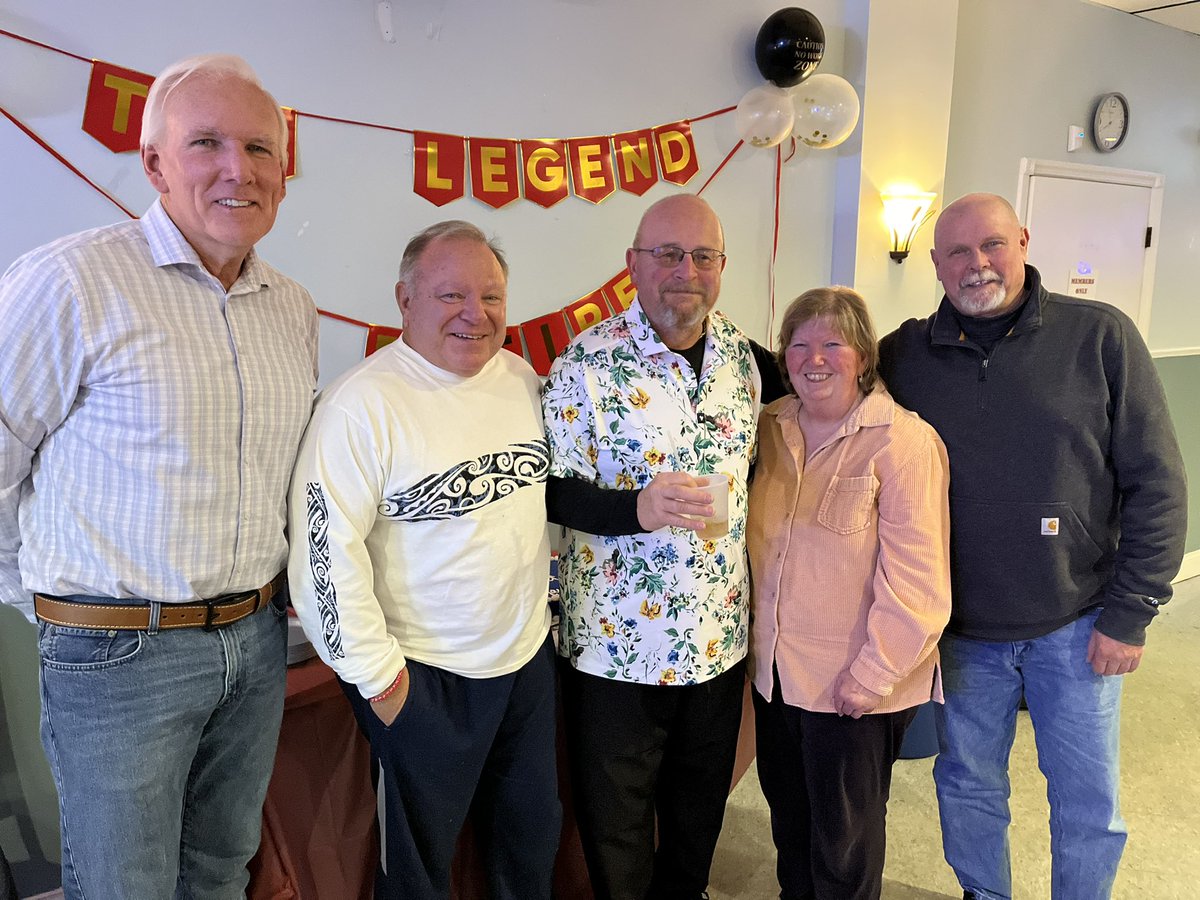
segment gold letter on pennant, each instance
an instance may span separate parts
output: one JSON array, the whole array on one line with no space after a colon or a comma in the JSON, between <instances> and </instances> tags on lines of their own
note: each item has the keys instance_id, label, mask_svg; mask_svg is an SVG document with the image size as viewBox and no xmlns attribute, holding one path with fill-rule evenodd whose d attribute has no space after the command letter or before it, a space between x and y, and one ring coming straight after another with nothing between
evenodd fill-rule
<instances>
[{"instance_id":1,"label":"gold letter on pennant","mask_svg":"<svg viewBox=\"0 0 1200 900\"><path fill-rule=\"evenodd\" d=\"M613 135L614 144L618 161L618 175L621 189L641 196L657 181L657 173L655 169L651 130L644 130Z\"/></svg>"},{"instance_id":2,"label":"gold letter on pennant","mask_svg":"<svg viewBox=\"0 0 1200 900\"><path fill-rule=\"evenodd\" d=\"M689 123L681 122L659 128L654 130L663 180L684 186L697 172L699 167Z\"/></svg>"},{"instance_id":3,"label":"gold letter on pennant","mask_svg":"<svg viewBox=\"0 0 1200 900\"><path fill-rule=\"evenodd\" d=\"M565 143L561 141L523 140L521 144L524 162L525 184L525 198L548 209L567 196L568 188L565 163Z\"/></svg>"},{"instance_id":4,"label":"gold letter on pennant","mask_svg":"<svg viewBox=\"0 0 1200 900\"><path fill-rule=\"evenodd\" d=\"M611 140L607 137L591 137L593 138L572 139L567 142L575 194L583 199L597 204L615 191L615 179L612 159Z\"/></svg>"},{"instance_id":5,"label":"gold letter on pennant","mask_svg":"<svg viewBox=\"0 0 1200 900\"><path fill-rule=\"evenodd\" d=\"M141 124L145 98L154 79L149 75L115 66L99 61L93 61L85 105L82 129L113 152L125 152L139 149Z\"/></svg>"},{"instance_id":6,"label":"gold letter on pennant","mask_svg":"<svg viewBox=\"0 0 1200 900\"><path fill-rule=\"evenodd\" d=\"M513 140L494 139L471 137L469 142L472 195L493 208L500 208L516 199L519 194L518 176L516 167L517 151L517 142Z\"/></svg>"},{"instance_id":7,"label":"gold letter on pennant","mask_svg":"<svg viewBox=\"0 0 1200 900\"><path fill-rule=\"evenodd\" d=\"M452 135L421 132L414 132L414 154L413 191L438 207L462 197L465 192L465 165L464 138Z\"/></svg>"}]
</instances>

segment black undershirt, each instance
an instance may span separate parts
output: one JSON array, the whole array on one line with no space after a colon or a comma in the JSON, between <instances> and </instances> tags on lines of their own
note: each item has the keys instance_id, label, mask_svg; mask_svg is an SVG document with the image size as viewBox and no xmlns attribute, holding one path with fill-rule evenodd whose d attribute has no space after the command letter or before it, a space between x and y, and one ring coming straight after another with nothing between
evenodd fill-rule
<instances>
[{"instance_id":1,"label":"black undershirt","mask_svg":"<svg viewBox=\"0 0 1200 900\"><path fill-rule=\"evenodd\" d=\"M691 347L685 349L675 350L675 352L684 357L694 371L698 384L700 379L704 356L706 340L706 333L703 331L700 337Z\"/></svg>"},{"instance_id":2,"label":"black undershirt","mask_svg":"<svg viewBox=\"0 0 1200 900\"><path fill-rule=\"evenodd\" d=\"M983 349L986 355L990 355L995 346L1009 333L1019 317L1028 298L1028 294L1014 309L1002 315L994 317L976 317L967 315L952 307L955 316L964 335Z\"/></svg>"}]
</instances>

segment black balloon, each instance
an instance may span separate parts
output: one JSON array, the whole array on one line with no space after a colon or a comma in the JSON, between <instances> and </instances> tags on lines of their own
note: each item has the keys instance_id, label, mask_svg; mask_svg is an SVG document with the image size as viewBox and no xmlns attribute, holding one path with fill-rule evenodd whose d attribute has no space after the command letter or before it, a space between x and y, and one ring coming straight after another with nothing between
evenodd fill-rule
<instances>
[{"instance_id":1,"label":"black balloon","mask_svg":"<svg viewBox=\"0 0 1200 900\"><path fill-rule=\"evenodd\" d=\"M759 30L755 44L755 62L762 76L777 86L785 88L799 84L815 71L822 58L825 45L824 32L820 22L811 12L800 8L790 7L779 10L768 17Z\"/></svg>"}]
</instances>

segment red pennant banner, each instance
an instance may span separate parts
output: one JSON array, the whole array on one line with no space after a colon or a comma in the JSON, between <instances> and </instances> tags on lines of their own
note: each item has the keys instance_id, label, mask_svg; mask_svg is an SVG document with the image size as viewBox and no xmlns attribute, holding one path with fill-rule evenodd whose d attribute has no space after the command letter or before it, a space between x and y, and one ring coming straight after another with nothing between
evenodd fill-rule
<instances>
[{"instance_id":1,"label":"red pennant banner","mask_svg":"<svg viewBox=\"0 0 1200 900\"><path fill-rule=\"evenodd\" d=\"M413 191L438 207L462 197L465 192L465 142L463 137L418 131L414 133L414 162Z\"/></svg>"},{"instance_id":2,"label":"red pennant banner","mask_svg":"<svg viewBox=\"0 0 1200 900\"><path fill-rule=\"evenodd\" d=\"M605 136L567 140L573 186L575 195L594 204L601 202L615 191L616 183L612 160L611 139Z\"/></svg>"},{"instance_id":3,"label":"red pennant banner","mask_svg":"<svg viewBox=\"0 0 1200 900\"><path fill-rule=\"evenodd\" d=\"M552 363L558 355L571 341L562 309L528 321L520 326L527 349L527 358L536 373L543 376L548 374Z\"/></svg>"},{"instance_id":4,"label":"red pennant banner","mask_svg":"<svg viewBox=\"0 0 1200 900\"><path fill-rule=\"evenodd\" d=\"M545 208L549 208L567 197L568 191L566 144L560 140L521 140L521 148L524 174L525 198Z\"/></svg>"},{"instance_id":5,"label":"red pennant banner","mask_svg":"<svg viewBox=\"0 0 1200 900\"><path fill-rule=\"evenodd\" d=\"M630 306L636 293L627 270L622 270L602 286L563 308L521 323L507 326L502 348L527 360L539 375L548 375L551 364L576 335ZM368 329L364 356L369 356L398 339L402 333L402 328L365 322L325 310L317 310L323 316Z\"/></svg>"},{"instance_id":6,"label":"red pennant banner","mask_svg":"<svg viewBox=\"0 0 1200 900\"><path fill-rule=\"evenodd\" d=\"M285 178L289 179L295 177L297 170L297 118L295 109L288 107L282 107L286 124L287 156L287 165L285 171Z\"/></svg>"},{"instance_id":7,"label":"red pennant banner","mask_svg":"<svg viewBox=\"0 0 1200 900\"><path fill-rule=\"evenodd\" d=\"M519 197L517 165L518 154L517 141L511 140L470 137L469 146L472 196L497 210Z\"/></svg>"},{"instance_id":8,"label":"red pennant banner","mask_svg":"<svg viewBox=\"0 0 1200 900\"><path fill-rule=\"evenodd\" d=\"M154 77L143 73L94 60L86 98L82 129L113 152L126 152L138 149L146 95Z\"/></svg>"},{"instance_id":9,"label":"red pennant banner","mask_svg":"<svg viewBox=\"0 0 1200 900\"><path fill-rule=\"evenodd\" d=\"M520 325L511 325L506 328L505 340L502 348L524 358L525 355L522 346Z\"/></svg>"},{"instance_id":10,"label":"red pennant banner","mask_svg":"<svg viewBox=\"0 0 1200 900\"><path fill-rule=\"evenodd\" d=\"M575 335L580 333L612 315L611 308L605 300L601 288L591 293L569 305L564 309L568 323Z\"/></svg>"},{"instance_id":11,"label":"red pennant banner","mask_svg":"<svg viewBox=\"0 0 1200 900\"><path fill-rule=\"evenodd\" d=\"M608 302L613 314L617 314L629 308L636 295L636 289L632 283L631 277L627 269L624 269L602 286L600 290L604 297Z\"/></svg>"},{"instance_id":12,"label":"red pennant banner","mask_svg":"<svg viewBox=\"0 0 1200 900\"><path fill-rule=\"evenodd\" d=\"M402 333L402 329L384 325L373 324L368 326L368 332L366 341L365 356L369 356L398 339Z\"/></svg>"},{"instance_id":13,"label":"red pennant banner","mask_svg":"<svg viewBox=\"0 0 1200 900\"><path fill-rule=\"evenodd\" d=\"M654 129L655 143L657 149L661 173L664 180L679 185L685 185L699 170L699 164L689 122L679 122Z\"/></svg>"},{"instance_id":14,"label":"red pennant banner","mask_svg":"<svg viewBox=\"0 0 1200 900\"><path fill-rule=\"evenodd\" d=\"M643 195L657 180L657 168L655 162L654 137L651 128L614 135L613 139L617 162L617 175L621 189L639 196Z\"/></svg>"}]
</instances>

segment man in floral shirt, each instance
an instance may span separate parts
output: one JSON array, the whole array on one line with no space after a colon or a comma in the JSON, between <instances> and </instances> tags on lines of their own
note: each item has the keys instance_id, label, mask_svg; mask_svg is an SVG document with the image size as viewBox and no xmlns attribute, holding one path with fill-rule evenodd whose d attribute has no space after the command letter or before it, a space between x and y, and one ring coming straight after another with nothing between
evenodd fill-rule
<instances>
[{"instance_id":1,"label":"man in floral shirt","mask_svg":"<svg viewBox=\"0 0 1200 900\"><path fill-rule=\"evenodd\" d=\"M580 334L555 362L542 398L552 456L551 475L617 491L636 491L636 522L598 522L591 531L572 529L561 561L564 697L577 815L597 900L703 897L731 780L744 686L748 633L748 573L745 549L746 483L754 448L755 420L761 383L749 340L714 307L725 261L722 225L707 203L691 195L675 195L650 206L625 257L638 296L628 310ZM705 540L694 517L709 511L710 496L694 476L726 474L730 481L728 533Z\"/></svg>"}]
</instances>

